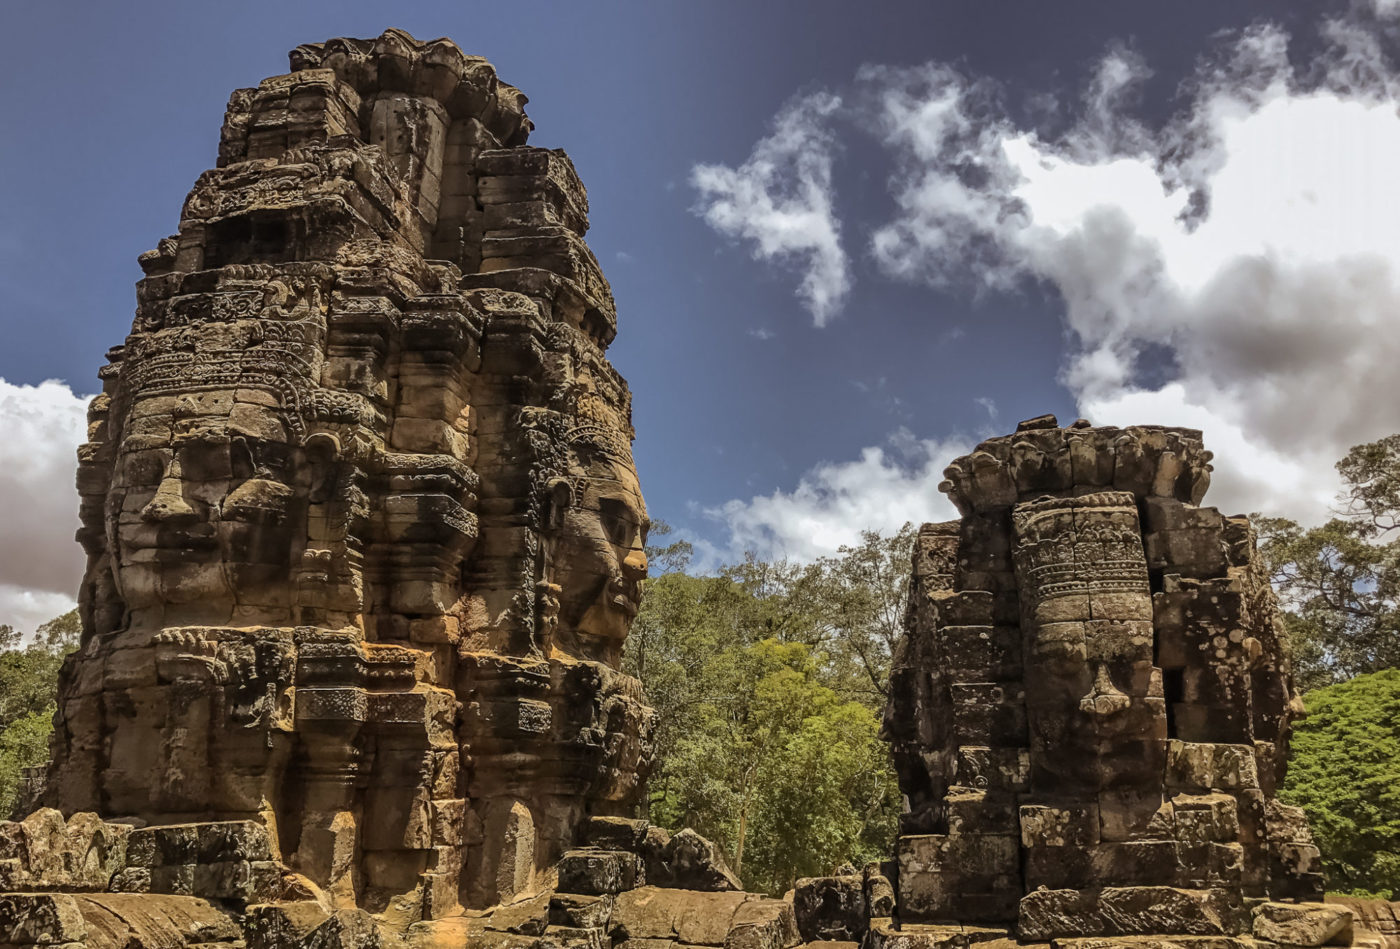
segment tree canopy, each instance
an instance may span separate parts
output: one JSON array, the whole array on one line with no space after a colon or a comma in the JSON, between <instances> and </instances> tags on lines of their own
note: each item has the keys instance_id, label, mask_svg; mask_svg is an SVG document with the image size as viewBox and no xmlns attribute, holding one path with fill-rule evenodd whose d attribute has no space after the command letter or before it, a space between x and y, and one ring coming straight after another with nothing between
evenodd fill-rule
<instances>
[{"instance_id":1,"label":"tree canopy","mask_svg":"<svg viewBox=\"0 0 1400 949\"><path fill-rule=\"evenodd\" d=\"M64 656L76 647L81 628L77 612L73 610L40 626L35 636L27 643L21 633L8 625L0 625L0 818L8 816L18 801L23 769L41 765L47 760L48 742L55 706L58 673Z\"/></svg>"},{"instance_id":2,"label":"tree canopy","mask_svg":"<svg viewBox=\"0 0 1400 949\"><path fill-rule=\"evenodd\" d=\"M747 887L781 893L799 876L825 874L839 863L887 857L899 811L899 795L885 744L877 737L890 657L904 605L912 527L890 537L868 532L859 544L808 566L751 557L704 577L685 573L687 551L677 545L652 551L664 572L648 582L643 605L628 642L627 669L643 680L650 703L661 713L657 771L650 781L651 820L666 827L692 826L721 843Z\"/></svg>"},{"instance_id":3,"label":"tree canopy","mask_svg":"<svg viewBox=\"0 0 1400 949\"><path fill-rule=\"evenodd\" d=\"M1338 515L1319 527L1305 528L1287 519L1255 516L1261 549L1282 603L1294 655L1295 674L1302 689L1312 689L1373 671L1400 666L1400 434L1355 447L1337 465L1344 484Z\"/></svg>"},{"instance_id":4,"label":"tree canopy","mask_svg":"<svg viewBox=\"0 0 1400 949\"><path fill-rule=\"evenodd\" d=\"M1400 900L1400 669L1387 669L1318 689L1303 696L1309 716L1295 726L1288 775L1280 797L1305 809L1322 854L1329 891Z\"/></svg>"}]
</instances>

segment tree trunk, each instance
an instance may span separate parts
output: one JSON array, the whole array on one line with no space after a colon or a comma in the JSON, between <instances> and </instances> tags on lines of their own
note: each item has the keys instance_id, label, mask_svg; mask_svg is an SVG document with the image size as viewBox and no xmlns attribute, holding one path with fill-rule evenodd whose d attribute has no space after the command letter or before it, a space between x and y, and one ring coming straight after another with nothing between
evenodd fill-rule
<instances>
[{"instance_id":1,"label":"tree trunk","mask_svg":"<svg viewBox=\"0 0 1400 949\"><path fill-rule=\"evenodd\" d=\"M739 825L733 869L735 876L742 878L742 866L747 825L747 811L748 807L747 802L740 808L739 819Z\"/></svg>"}]
</instances>

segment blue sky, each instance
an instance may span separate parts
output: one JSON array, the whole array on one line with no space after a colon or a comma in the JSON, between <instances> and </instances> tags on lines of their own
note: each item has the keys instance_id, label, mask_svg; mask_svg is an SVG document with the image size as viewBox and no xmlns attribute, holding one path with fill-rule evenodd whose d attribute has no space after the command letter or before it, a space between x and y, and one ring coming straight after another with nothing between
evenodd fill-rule
<instances>
[{"instance_id":1,"label":"blue sky","mask_svg":"<svg viewBox=\"0 0 1400 949\"><path fill-rule=\"evenodd\" d=\"M591 243L613 285L621 315L611 357L635 389L636 458L651 511L696 541L709 564L744 552L812 557L870 528L949 515L935 485L952 455L1033 415L1201 425L1219 456L1215 503L1319 519L1334 488L1330 464L1351 444L1400 429L1392 364L1400 239L1392 232L1400 151L1393 0L1350 3L895 2L515 3L49 3L6 6L7 57L0 61L0 308L7 340L0 355L0 502L15 513L0 525L0 621L31 625L64 605L77 582L72 447L82 435L78 396L92 392L103 354L130 326L137 255L174 229L183 196L213 158L228 92L286 70L286 52L297 44L400 27L423 39L446 34L528 94L534 144L567 149L591 193Z\"/></svg>"}]
</instances>

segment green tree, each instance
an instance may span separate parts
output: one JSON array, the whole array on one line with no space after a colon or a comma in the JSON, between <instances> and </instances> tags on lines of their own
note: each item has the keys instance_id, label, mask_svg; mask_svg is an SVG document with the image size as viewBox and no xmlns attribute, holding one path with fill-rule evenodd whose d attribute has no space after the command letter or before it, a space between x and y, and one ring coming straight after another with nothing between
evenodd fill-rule
<instances>
[{"instance_id":1,"label":"green tree","mask_svg":"<svg viewBox=\"0 0 1400 949\"><path fill-rule=\"evenodd\" d=\"M52 651L60 653L60 658L75 650L79 644L82 630L82 623L77 609L75 608L40 625L37 629L35 639Z\"/></svg>"},{"instance_id":2,"label":"green tree","mask_svg":"<svg viewBox=\"0 0 1400 949\"><path fill-rule=\"evenodd\" d=\"M742 589L724 577L696 577L675 571L648 581L642 606L628 639L624 668L644 683L649 703L658 710L660 718L656 739L658 756L663 763L671 757L681 736L694 727L693 721L703 707L713 704L730 691L737 674L735 667L744 644L753 606ZM672 775L663 767L651 784L653 796L666 797Z\"/></svg>"},{"instance_id":3,"label":"green tree","mask_svg":"<svg viewBox=\"0 0 1400 949\"><path fill-rule=\"evenodd\" d=\"M735 870L750 888L778 893L789 887L798 876L825 873L842 860L867 860L883 854L891 836L898 797L873 712L819 682L819 665L809 647L801 643L782 643L770 637L725 657L731 688L697 704L663 766L669 784L667 797L653 800L653 814L669 825L688 824L719 842L730 856Z\"/></svg>"},{"instance_id":4,"label":"green tree","mask_svg":"<svg viewBox=\"0 0 1400 949\"><path fill-rule=\"evenodd\" d=\"M8 625L0 626L0 817L7 816L16 805L24 768L42 765L47 759L47 744L56 704L58 674L64 657L77 646L82 627L77 612L73 610L41 625L32 640L26 644L22 635Z\"/></svg>"},{"instance_id":5,"label":"green tree","mask_svg":"<svg viewBox=\"0 0 1400 949\"><path fill-rule=\"evenodd\" d=\"M693 556L693 544L680 538L666 545L648 544L646 550L650 572L653 577L662 574L685 570ZM650 520L648 536L652 540L661 537L667 537L673 533L673 529L666 521L658 520Z\"/></svg>"},{"instance_id":6,"label":"green tree","mask_svg":"<svg viewBox=\"0 0 1400 949\"><path fill-rule=\"evenodd\" d=\"M886 536L877 531L862 531L860 544L841 547L837 555L821 559L817 565L822 593L819 601L829 617L830 638L822 645L850 677L844 688L878 714L882 712L888 689L890 661L903 627L911 569L911 554L917 530L914 524L906 522L898 531Z\"/></svg>"},{"instance_id":7,"label":"green tree","mask_svg":"<svg viewBox=\"0 0 1400 949\"><path fill-rule=\"evenodd\" d=\"M889 662L902 629L915 527L908 523L888 537L876 531L862 531L860 542L807 565L783 559L766 561L750 554L741 562L720 567L713 578L728 582L707 588L702 609L732 628L741 641L754 642L764 638L803 643L822 655L823 681L880 714L888 687ZM649 581L648 594L659 599L649 607L645 604L628 642L628 651L645 650L660 629L677 634L675 603L656 587L666 575L685 571L692 552L689 544L680 542L664 548L648 547L649 561L663 563L662 577ZM662 523L662 534L671 530Z\"/></svg>"},{"instance_id":8,"label":"green tree","mask_svg":"<svg viewBox=\"0 0 1400 949\"><path fill-rule=\"evenodd\" d=\"M879 718L867 708L807 679L786 675L770 685L773 700L805 706L805 716L787 722L783 738L765 766L765 778L758 791L749 847L748 877L768 892L781 893L799 877L826 874L844 860L862 863L887 857L894 835L900 801L897 784L888 763L888 748L879 738Z\"/></svg>"},{"instance_id":9,"label":"green tree","mask_svg":"<svg viewBox=\"0 0 1400 949\"><path fill-rule=\"evenodd\" d=\"M1303 696L1309 716L1297 725L1293 734L1289 772L1280 797L1305 809L1322 854L1328 891L1400 900L1400 669L1389 669L1355 677L1349 681L1318 689Z\"/></svg>"},{"instance_id":10,"label":"green tree","mask_svg":"<svg viewBox=\"0 0 1400 949\"><path fill-rule=\"evenodd\" d=\"M1263 556L1281 600L1294 656L1295 673L1303 689L1315 688L1400 664L1400 434L1353 448L1337 465L1344 482L1340 514L1319 527L1305 529L1289 519L1255 517Z\"/></svg>"},{"instance_id":11,"label":"green tree","mask_svg":"<svg viewBox=\"0 0 1400 949\"><path fill-rule=\"evenodd\" d=\"M810 565L748 557L704 577L687 574L689 547L649 548L648 558L663 569L651 579L627 645L626 668L644 682L649 701L661 714L656 746L660 763L649 784L651 819L665 827L691 826L720 844L748 887L777 893L788 887L797 876L828 872L837 862L884 857L892 840L899 806L898 790L877 730L890 654L902 612L912 528L898 537L865 534L861 543Z\"/></svg>"},{"instance_id":12,"label":"green tree","mask_svg":"<svg viewBox=\"0 0 1400 949\"><path fill-rule=\"evenodd\" d=\"M49 738L55 706L51 704L40 711L30 713L8 723L0 731L0 818L9 816L16 806L22 785L24 769L41 765L47 760Z\"/></svg>"}]
</instances>

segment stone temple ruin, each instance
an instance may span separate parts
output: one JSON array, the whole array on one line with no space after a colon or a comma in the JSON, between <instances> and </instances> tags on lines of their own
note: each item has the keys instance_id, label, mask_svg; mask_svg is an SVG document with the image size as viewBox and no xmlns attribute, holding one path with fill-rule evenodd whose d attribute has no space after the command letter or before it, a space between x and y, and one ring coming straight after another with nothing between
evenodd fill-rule
<instances>
[{"instance_id":1,"label":"stone temple ruin","mask_svg":"<svg viewBox=\"0 0 1400 949\"><path fill-rule=\"evenodd\" d=\"M1319 859L1302 812L1274 799L1286 759L1289 723L1303 708L1291 691L1275 602L1247 520L1198 506L1209 482L1210 456L1193 430L1156 428L1060 428L1050 416L1023 424L1015 435L991 440L949 467L944 488L963 515L959 521L923 526L917 541L909 628L899 650L884 725L908 805L897 846L900 919L949 919L1014 926L1023 940L1083 935L1237 935L1251 930L1248 900L1322 899Z\"/></svg>"},{"instance_id":2,"label":"stone temple ruin","mask_svg":"<svg viewBox=\"0 0 1400 949\"><path fill-rule=\"evenodd\" d=\"M334 40L293 50L290 73L232 94L214 167L195 182L176 233L142 256L136 317L126 342L111 351L80 457L83 643L63 668L51 766L31 816L0 824L0 946L580 949L790 949L800 944L884 949L968 949L973 943L1245 949L1251 945L1321 946L1353 939L1352 913L1322 898L1316 856L1303 815L1274 800L1296 702L1248 521L1199 507L1210 469L1197 432L1157 428L1103 429L1039 419L953 463L946 487L964 518L920 532L906 636L897 656L885 726L908 805L893 861L800 883L783 900L743 892L714 846L689 830L672 835L635 817L652 761L653 713L619 663L645 574L646 515L631 456L630 392L604 355L617 323L608 285L586 244L586 192L564 153L530 146L524 95L445 39L423 43L392 29L375 40Z\"/></svg>"}]
</instances>

